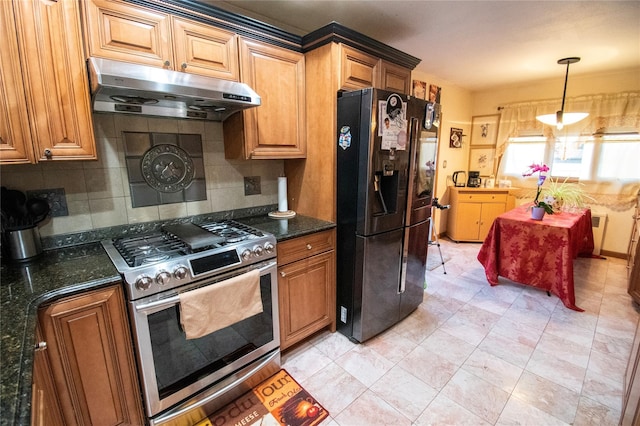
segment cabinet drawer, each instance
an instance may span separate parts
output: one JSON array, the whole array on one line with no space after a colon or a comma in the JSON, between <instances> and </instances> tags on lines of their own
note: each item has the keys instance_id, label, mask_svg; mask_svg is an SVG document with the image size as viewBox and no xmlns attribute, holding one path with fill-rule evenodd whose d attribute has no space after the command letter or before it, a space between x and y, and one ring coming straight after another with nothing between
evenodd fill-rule
<instances>
[{"instance_id":1,"label":"cabinet drawer","mask_svg":"<svg viewBox=\"0 0 640 426\"><path fill-rule=\"evenodd\" d=\"M317 254L333 249L335 244L335 230L327 230L284 241L277 244L277 261L280 266Z\"/></svg>"},{"instance_id":2,"label":"cabinet drawer","mask_svg":"<svg viewBox=\"0 0 640 426\"><path fill-rule=\"evenodd\" d=\"M506 203L507 199L507 193L479 193L465 192L461 191L458 195L458 202L495 202Z\"/></svg>"}]
</instances>

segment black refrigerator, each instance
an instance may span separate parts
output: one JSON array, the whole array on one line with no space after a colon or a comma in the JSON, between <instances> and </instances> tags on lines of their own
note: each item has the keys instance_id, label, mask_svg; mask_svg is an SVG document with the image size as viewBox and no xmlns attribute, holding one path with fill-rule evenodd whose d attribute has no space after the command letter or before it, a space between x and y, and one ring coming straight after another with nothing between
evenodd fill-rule
<instances>
[{"instance_id":1,"label":"black refrigerator","mask_svg":"<svg viewBox=\"0 0 640 426\"><path fill-rule=\"evenodd\" d=\"M415 310L423 299L437 144L437 128L433 123L433 105L423 100L399 93L369 88L339 94L337 121L337 308L338 330L354 341L363 342L392 326Z\"/></svg>"}]
</instances>

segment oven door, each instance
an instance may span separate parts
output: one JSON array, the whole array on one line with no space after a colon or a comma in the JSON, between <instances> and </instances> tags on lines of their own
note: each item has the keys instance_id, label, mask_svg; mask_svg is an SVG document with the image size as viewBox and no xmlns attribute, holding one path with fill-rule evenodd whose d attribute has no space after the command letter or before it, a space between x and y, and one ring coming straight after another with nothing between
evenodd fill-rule
<instances>
[{"instance_id":1,"label":"oven door","mask_svg":"<svg viewBox=\"0 0 640 426\"><path fill-rule=\"evenodd\" d=\"M258 268L260 272L260 288L263 306L263 312L202 337L188 340L180 325L178 292L174 290L130 302L130 312L132 316L138 360L147 413L151 418L230 375L241 370L275 350L279 358L279 324L276 267L276 261L272 260L181 287L180 292L211 285Z\"/></svg>"}]
</instances>

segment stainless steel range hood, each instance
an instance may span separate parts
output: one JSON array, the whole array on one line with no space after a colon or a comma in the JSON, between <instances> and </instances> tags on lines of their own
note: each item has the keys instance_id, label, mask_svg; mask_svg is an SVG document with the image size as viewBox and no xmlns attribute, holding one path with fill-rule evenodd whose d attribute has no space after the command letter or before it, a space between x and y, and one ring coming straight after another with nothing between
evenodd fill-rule
<instances>
[{"instance_id":1,"label":"stainless steel range hood","mask_svg":"<svg viewBox=\"0 0 640 426\"><path fill-rule=\"evenodd\" d=\"M222 121L236 112L261 105L261 97L246 84L237 82L134 64L98 58L89 58L88 64L93 110L97 112L123 113L154 116L201 119L216 121Z\"/></svg>"}]
</instances>

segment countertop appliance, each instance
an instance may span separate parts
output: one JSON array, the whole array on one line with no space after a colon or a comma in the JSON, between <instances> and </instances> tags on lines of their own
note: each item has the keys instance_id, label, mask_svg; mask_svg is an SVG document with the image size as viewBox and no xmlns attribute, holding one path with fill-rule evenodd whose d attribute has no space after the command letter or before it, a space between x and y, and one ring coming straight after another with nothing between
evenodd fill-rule
<instances>
[{"instance_id":1,"label":"countertop appliance","mask_svg":"<svg viewBox=\"0 0 640 426\"><path fill-rule=\"evenodd\" d=\"M479 188L481 185L482 180L480 176L480 172L478 171L469 171L469 176L467 184L468 187Z\"/></svg>"},{"instance_id":2,"label":"countertop appliance","mask_svg":"<svg viewBox=\"0 0 640 426\"><path fill-rule=\"evenodd\" d=\"M279 326L276 267L276 240L274 236L235 221L229 220L203 224L181 223L164 226L161 232L102 241L104 248L123 278L129 309L146 411L151 425L159 425L179 421L193 421L193 414L209 415L280 369ZM187 339L180 322L180 298L190 291L228 284L228 279L240 276L258 269L262 313L253 315L199 338Z\"/></svg>"},{"instance_id":3,"label":"countertop appliance","mask_svg":"<svg viewBox=\"0 0 640 426\"><path fill-rule=\"evenodd\" d=\"M467 179L466 178L466 172L464 171L455 171L452 176L452 179L455 187L465 187Z\"/></svg>"},{"instance_id":4,"label":"countertop appliance","mask_svg":"<svg viewBox=\"0 0 640 426\"><path fill-rule=\"evenodd\" d=\"M423 127L427 102L403 94L369 88L341 94L338 100L337 199L337 304L338 330L354 341L363 342L395 324L415 310L423 299L428 237L435 166L437 127L432 125L428 132Z\"/></svg>"},{"instance_id":5,"label":"countertop appliance","mask_svg":"<svg viewBox=\"0 0 640 426\"><path fill-rule=\"evenodd\" d=\"M93 110L99 112L121 113L179 118L190 118L217 121L223 121L231 115L242 110L259 106L261 102L261 97L246 84L238 82L163 69L148 66L92 57L88 61L89 78Z\"/></svg>"}]
</instances>

